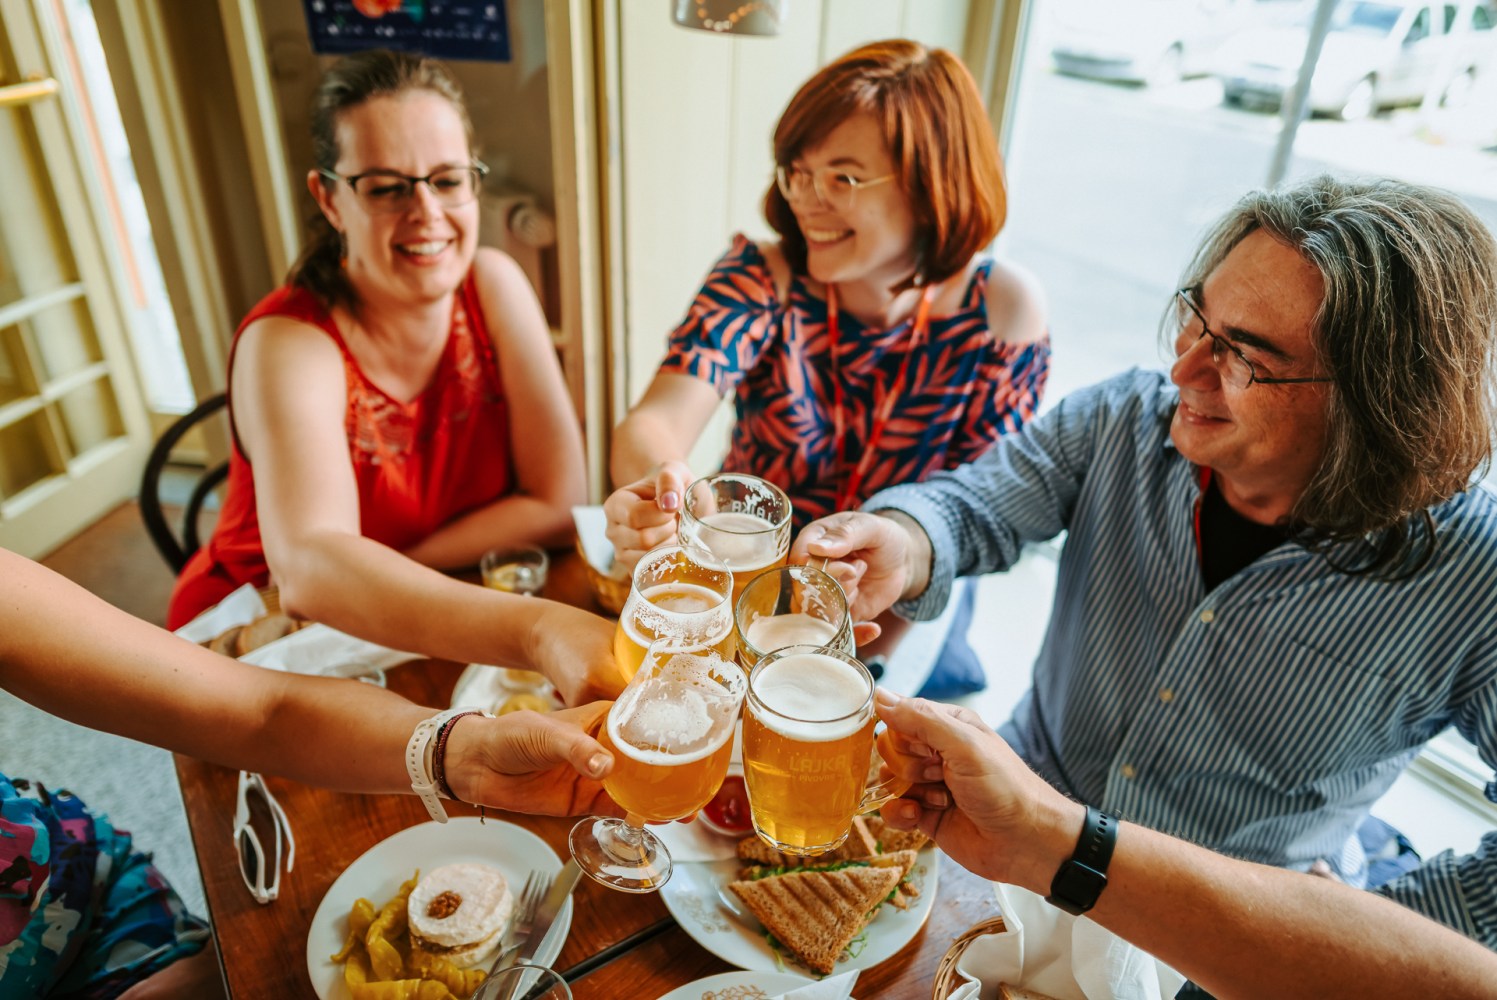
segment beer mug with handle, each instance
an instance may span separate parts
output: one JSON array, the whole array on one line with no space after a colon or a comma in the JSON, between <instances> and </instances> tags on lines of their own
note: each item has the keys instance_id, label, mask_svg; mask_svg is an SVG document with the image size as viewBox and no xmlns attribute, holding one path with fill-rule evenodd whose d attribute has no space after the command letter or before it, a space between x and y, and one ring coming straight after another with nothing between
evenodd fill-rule
<instances>
[{"instance_id":1,"label":"beer mug with handle","mask_svg":"<svg viewBox=\"0 0 1497 1000\"><path fill-rule=\"evenodd\" d=\"M896 782L872 783L876 718L873 705L874 682L866 667L853 656L834 648L802 645L783 648L759 660L750 674L742 728L743 760L752 821L759 836L780 851L793 856L810 856L833 850L847 838L853 817L903 794L909 784Z\"/></svg>"},{"instance_id":2,"label":"beer mug with handle","mask_svg":"<svg viewBox=\"0 0 1497 1000\"><path fill-rule=\"evenodd\" d=\"M720 473L694 481L686 491L680 522L682 540L706 548L727 566L733 577L733 600L737 600L750 580L765 571L785 564L791 543L792 505L785 493L772 483L755 476L737 473Z\"/></svg>"},{"instance_id":3,"label":"beer mug with handle","mask_svg":"<svg viewBox=\"0 0 1497 1000\"><path fill-rule=\"evenodd\" d=\"M849 654L855 653L850 611L846 595L838 581L820 569L807 565L793 565L762 573L749 582L738 599L735 610L738 656L745 669L751 669L764 655L791 645L829 646Z\"/></svg>"},{"instance_id":4,"label":"beer mug with handle","mask_svg":"<svg viewBox=\"0 0 1497 1000\"><path fill-rule=\"evenodd\" d=\"M602 786L612 799L627 811L626 819L587 817L572 828L569 847L583 872L606 886L626 891L647 892L663 886L671 874L670 854L658 838L643 827L646 822L668 822L688 816L709 803L726 777L733 746L733 736L748 682L740 669L710 646L663 639L650 644L638 671L612 706L597 740L613 754L615 764Z\"/></svg>"}]
</instances>

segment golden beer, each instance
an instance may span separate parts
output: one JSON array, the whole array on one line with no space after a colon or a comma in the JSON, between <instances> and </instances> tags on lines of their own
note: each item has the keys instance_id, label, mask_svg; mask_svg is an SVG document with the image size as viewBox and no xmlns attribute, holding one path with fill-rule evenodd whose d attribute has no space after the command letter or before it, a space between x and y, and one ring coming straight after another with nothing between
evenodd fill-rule
<instances>
[{"instance_id":1,"label":"golden beer","mask_svg":"<svg viewBox=\"0 0 1497 1000\"><path fill-rule=\"evenodd\" d=\"M743 723L743 760L753 823L760 836L780 850L791 855L812 855L836 848L847 836L853 816L864 810L865 790L873 749L876 718L872 708L873 680L859 661L834 651L800 646L764 657L752 671Z\"/></svg>"},{"instance_id":2,"label":"golden beer","mask_svg":"<svg viewBox=\"0 0 1497 1000\"><path fill-rule=\"evenodd\" d=\"M794 565L763 573L749 583L735 605L737 651L742 665L749 670L764 655L792 645L831 647L850 655L855 652L851 619L845 593L835 579L823 571L807 565Z\"/></svg>"},{"instance_id":3,"label":"golden beer","mask_svg":"<svg viewBox=\"0 0 1497 1000\"><path fill-rule=\"evenodd\" d=\"M732 660L735 646L730 598L732 579L725 566L714 562L708 552L691 547L672 545L650 550L636 568L630 594L614 631L614 661L626 683L640 667L647 646L658 639L669 639L677 643L711 645L726 659Z\"/></svg>"},{"instance_id":4,"label":"golden beer","mask_svg":"<svg viewBox=\"0 0 1497 1000\"><path fill-rule=\"evenodd\" d=\"M675 753L661 748L661 743L648 733L619 734L611 717L609 723L599 734L599 742L614 755L615 765L603 784L609 795L632 815L645 822L667 822L689 814L703 807L712 799L725 778L731 755L733 726L730 721L716 727L715 743L691 753Z\"/></svg>"},{"instance_id":5,"label":"golden beer","mask_svg":"<svg viewBox=\"0 0 1497 1000\"><path fill-rule=\"evenodd\" d=\"M793 645L830 646L836 637L836 628L824 620L802 613L758 617L746 630L739 648L745 666L752 667L762 655Z\"/></svg>"},{"instance_id":6,"label":"golden beer","mask_svg":"<svg viewBox=\"0 0 1497 1000\"><path fill-rule=\"evenodd\" d=\"M752 514L736 512L719 512L702 517L703 528L699 534L699 540L727 565L733 576L733 601L737 600L750 580L768 570L784 566L787 560L790 540L789 531L778 531L770 521Z\"/></svg>"},{"instance_id":7,"label":"golden beer","mask_svg":"<svg viewBox=\"0 0 1497 1000\"><path fill-rule=\"evenodd\" d=\"M625 819L590 817L574 825L568 839L573 855L583 872L611 888L634 892L654 891L668 880L672 869L668 848L644 827L647 822L666 822L684 817L710 803L725 778L733 748L733 733L748 683L742 672L710 647L659 640L650 645L638 670L610 709L598 741L614 755L614 766L602 786L627 813Z\"/></svg>"},{"instance_id":8,"label":"golden beer","mask_svg":"<svg viewBox=\"0 0 1497 1000\"><path fill-rule=\"evenodd\" d=\"M733 601L737 601L747 583L762 572L785 565L789 549L792 507L788 498L778 487L757 477L731 473L722 473L698 480L688 488L682 513L681 526L683 537L705 548L724 563L733 575Z\"/></svg>"}]
</instances>

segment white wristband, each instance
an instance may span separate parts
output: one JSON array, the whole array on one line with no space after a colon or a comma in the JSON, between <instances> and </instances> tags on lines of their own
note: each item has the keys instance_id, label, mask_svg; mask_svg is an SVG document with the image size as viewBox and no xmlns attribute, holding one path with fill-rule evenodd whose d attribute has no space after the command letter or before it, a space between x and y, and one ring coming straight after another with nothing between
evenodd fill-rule
<instances>
[{"instance_id":1,"label":"white wristband","mask_svg":"<svg viewBox=\"0 0 1497 1000\"><path fill-rule=\"evenodd\" d=\"M448 818L440 800L437 783L427 762L427 749L443 724L453 717L473 710L469 708L452 708L421 721L415 728L406 748L405 761L413 792L418 795L433 819L444 824Z\"/></svg>"}]
</instances>

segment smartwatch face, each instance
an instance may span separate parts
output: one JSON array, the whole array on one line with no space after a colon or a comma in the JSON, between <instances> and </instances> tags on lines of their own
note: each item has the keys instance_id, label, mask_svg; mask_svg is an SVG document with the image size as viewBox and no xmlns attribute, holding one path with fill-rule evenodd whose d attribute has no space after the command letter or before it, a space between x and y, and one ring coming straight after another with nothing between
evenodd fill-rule
<instances>
[{"instance_id":1,"label":"smartwatch face","mask_svg":"<svg viewBox=\"0 0 1497 1000\"><path fill-rule=\"evenodd\" d=\"M1074 860L1070 860L1062 866L1052 883L1049 901L1070 913L1079 914L1091 908L1107 883L1106 875Z\"/></svg>"}]
</instances>

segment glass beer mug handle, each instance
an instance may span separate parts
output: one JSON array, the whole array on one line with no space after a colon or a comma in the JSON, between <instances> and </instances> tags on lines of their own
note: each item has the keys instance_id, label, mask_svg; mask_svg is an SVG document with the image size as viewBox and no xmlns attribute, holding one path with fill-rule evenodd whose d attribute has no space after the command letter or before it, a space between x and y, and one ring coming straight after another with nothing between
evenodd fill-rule
<instances>
[{"instance_id":1,"label":"glass beer mug handle","mask_svg":"<svg viewBox=\"0 0 1497 1000\"><path fill-rule=\"evenodd\" d=\"M910 787L911 782L895 776L890 777L869 786L865 789L863 798L858 807L859 815L879 808L883 805L904 795Z\"/></svg>"}]
</instances>

